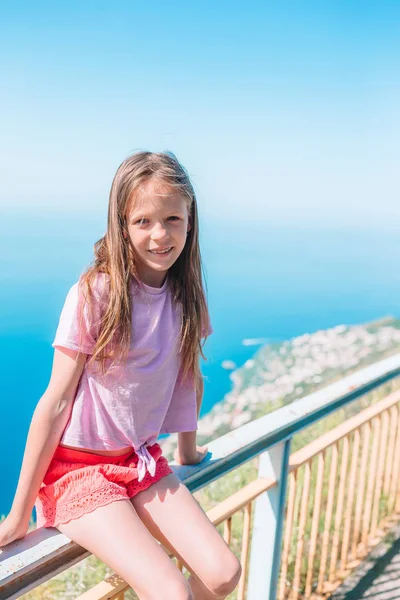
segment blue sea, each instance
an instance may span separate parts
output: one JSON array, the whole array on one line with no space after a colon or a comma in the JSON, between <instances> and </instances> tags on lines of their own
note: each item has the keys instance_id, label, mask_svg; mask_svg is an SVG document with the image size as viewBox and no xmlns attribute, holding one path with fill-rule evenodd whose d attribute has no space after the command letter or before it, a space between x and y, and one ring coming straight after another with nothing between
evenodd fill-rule
<instances>
[{"instance_id":1,"label":"blue sea","mask_svg":"<svg viewBox=\"0 0 400 600\"><path fill-rule=\"evenodd\" d=\"M214 332L204 349L208 359L202 366L206 379L203 414L224 397L231 387L228 371L221 367L222 360L230 360L240 367L259 347L243 345L243 339L256 338L278 341L337 325L362 323L386 315L400 316L400 237L396 232L323 227L291 226L203 219L201 233L202 253L205 266L210 310ZM105 223L92 215L57 213L42 209L38 211L2 211L0 222L0 255L2 259L0 278L0 358L2 380L0 434L1 477L0 490L0 515L9 510L17 481L31 415L49 380L52 357L51 345L66 292L91 260L93 243L103 234Z\"/></svg>"}]
</instances>

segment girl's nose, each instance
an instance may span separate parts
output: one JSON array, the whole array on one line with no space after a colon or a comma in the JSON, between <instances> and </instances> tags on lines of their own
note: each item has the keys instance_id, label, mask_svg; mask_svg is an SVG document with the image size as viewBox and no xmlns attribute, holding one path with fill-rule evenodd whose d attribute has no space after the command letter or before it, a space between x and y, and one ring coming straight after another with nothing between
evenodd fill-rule
<instances>
[{"instance_id":1,"label":"girl's nose","mask_svg":"<svg viewBox=\"0 0 400 600\"><path fill-rule=\"evenodd\" d=\"M154 227L152 231L152 236L150 236L154 239L161 239L167 235L167 229L164 224L160 223L157 223Z\"/></svg>"}]
</instances>

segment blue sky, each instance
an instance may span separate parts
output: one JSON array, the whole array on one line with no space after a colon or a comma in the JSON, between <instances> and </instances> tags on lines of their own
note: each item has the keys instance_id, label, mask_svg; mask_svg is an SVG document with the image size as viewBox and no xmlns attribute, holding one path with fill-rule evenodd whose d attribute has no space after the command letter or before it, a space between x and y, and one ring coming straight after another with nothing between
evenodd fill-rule
<instances>
[{"instance_id":1,"label":"blue sky","mask_svg":"<svg viewBox=\"0 0 400 600\"><path fill-rule=\"evenodd\" d=\"M25 215L51 210L77 214L105 210L112 176L121 160L134 149L173 150L189 170L197 189L203 215L210 221L227 219L241 223L270 223L350 227L399 227L398 168L400 149L400 3L339 1L325 2L150 2L97 0L81 2L16 2L3 8L0 29L0 64L3 90L0 96L0 108L3 119L0 146L1 207L20 207Z\"/></svg>"}]
</instances>

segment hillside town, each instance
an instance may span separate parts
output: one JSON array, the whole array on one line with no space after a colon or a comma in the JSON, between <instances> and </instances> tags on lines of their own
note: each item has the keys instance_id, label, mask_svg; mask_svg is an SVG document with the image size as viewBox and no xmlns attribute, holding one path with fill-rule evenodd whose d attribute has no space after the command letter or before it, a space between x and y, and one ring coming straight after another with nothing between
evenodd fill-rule
<instances>
[{"instance_id":1,"label":"hillside town","mask_svg":"<svg viewBox=\"0 0 400 600\"><path fill-rule=\"evenodd\" d=\"M356 370L398 351L400 347L400 320L392 317L387 317L377 321L354 326L340 325L333 328L303 335L280 343L265 344L241 367L231 372L232 389L199 423L199 441L204 443L219 436L279 407L306 395ZM165 452L170 453L175 442L173 435L162 442Z\"/></svg>"}]
</instances>

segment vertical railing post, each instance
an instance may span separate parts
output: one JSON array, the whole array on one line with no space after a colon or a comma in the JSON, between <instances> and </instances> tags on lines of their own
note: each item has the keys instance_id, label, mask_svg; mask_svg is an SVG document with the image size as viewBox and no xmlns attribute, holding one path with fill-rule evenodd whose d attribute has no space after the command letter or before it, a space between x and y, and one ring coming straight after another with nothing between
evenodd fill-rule
<instances>
[{"instance_id":1,"label":"vertical railing post","mask_svg":"<svg viewBox=\"0 0 400 600\"><path fill-rule=\"evenodd\" d=\"M251 548L247 600L276 600L278 580L280 568L280 560L287 482L291 439L289 438L260 455L259 464L259 477L276 479L278 484L256 499Z\"/></svg>"}]
</instances>

